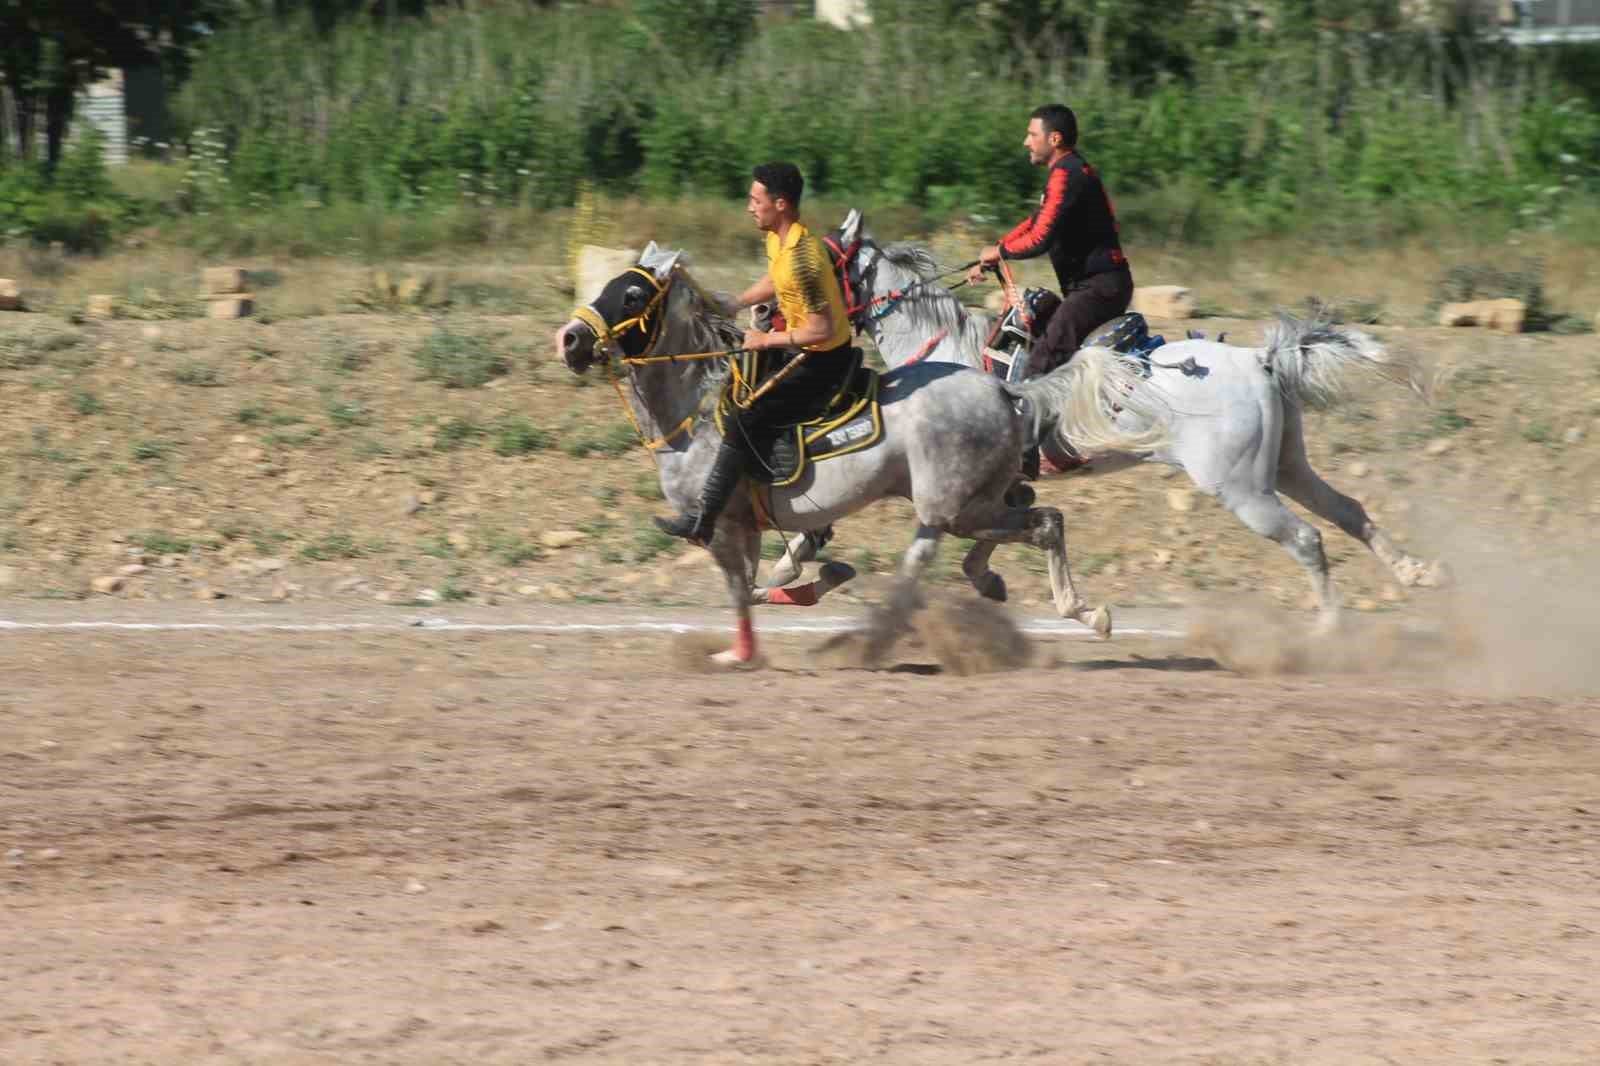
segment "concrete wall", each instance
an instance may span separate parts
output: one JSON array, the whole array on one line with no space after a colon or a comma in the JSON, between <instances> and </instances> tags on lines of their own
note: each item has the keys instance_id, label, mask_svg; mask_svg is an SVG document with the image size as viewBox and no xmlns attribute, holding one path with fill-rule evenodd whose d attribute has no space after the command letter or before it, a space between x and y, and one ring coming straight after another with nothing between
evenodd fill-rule
<instances>
[{"instance_id":1,"label":"concrete wall","mask_svg":"<svg viewBox=\"0 0 1600 1066\"><path fill-rule=\"evenodd\" d=\"M815 10L816 18L843 29L847 29L871 23L867 0L815 0Z\"/></svg>"},{"instance_id":2,"label":"concrete wall","mask_svg":"<svg viewBox=\"0 0 1600 1066\"><path fill-rule=\"evenodd\" d=\"M109 164L122 164L128 161L128 130L125 103L124 78L122 70L114 70L104 79L90 86L80 94L74 119L74 130L80 130L86 126L97 128L105 137L105 161Z\"/></svg>"}]
</instances>

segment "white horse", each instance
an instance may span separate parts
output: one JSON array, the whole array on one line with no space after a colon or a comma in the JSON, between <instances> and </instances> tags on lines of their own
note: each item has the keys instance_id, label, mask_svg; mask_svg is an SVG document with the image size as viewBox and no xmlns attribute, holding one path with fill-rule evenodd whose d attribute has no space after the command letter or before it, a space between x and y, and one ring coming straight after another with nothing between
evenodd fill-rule
<instances>
[{"instance_id":1,"label":"white horse","mask_svg":"<svg viewBox=\"0 0 1600 1066\"><path fill-rule=\"evenodd\" d=\"M1336 624L1340 605L1318 530L1284 505L1280 491L1366 545L1403 586L1437 587L1450 579L1444 564L1423 562L1402 550L1356 500L1333 489L1310 467L1304 442L1302 408L1326 406L1339 396L1341 372L1358 367L1407 383L1421 396L1414 372L1364 332L1280 315L1281 323L1269 328L1264 346L1255 349L1198 338L1169 343L1154 350L1149 384L1164 398L1170 441L1148 452L1099 452L1067 476L1100 475L1149 461L1183 469L1200 491L1217 499L1249 528L1284 547L1307 571L1323 625ZM948 362L979 369L993 319L970 311L950 291L928 280L938 268L926 250L911 244L878 245L863 228L861 212L854 210L831 236L843 259L836 265L857 296L856 324L870 335L890 368L916 361ZM786 557L776 565L768 587L792 581L830 531L793 537ZM1124 410L1118 427L1131 431L1142 427L1139 413ZM987 559L967 559L968 567L986 568Z\"/></svg>"}]
</instances>

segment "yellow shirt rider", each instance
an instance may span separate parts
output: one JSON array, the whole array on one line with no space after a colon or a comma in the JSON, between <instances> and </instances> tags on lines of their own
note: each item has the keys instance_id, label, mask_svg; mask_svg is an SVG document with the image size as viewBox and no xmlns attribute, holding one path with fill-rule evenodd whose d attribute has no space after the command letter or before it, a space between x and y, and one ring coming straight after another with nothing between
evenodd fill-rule
<instances>
[{"instance_id":1,"label":"yellow shirt rider","mask_svg":"<svg viewBox=\"0 0 1600 1066\"><path fill-rule=\"evenodd\" d=\"M716 520L740 481L751 441L769 427L791 424L813 417L841 389L854 368L849 341L852 332L842 291L823 244L798 219L803 180L799 170L789 162L769 162L753 168L747 211L765 234L769 272L738 297L737 309L776 299L785 329L774 331L746 330L743 345L746 350L800 349L802 362L779 383L727 423L727 431L702 490L698 514L654 519L663 531L706 546L712 541Z\"/></svg>"}]
</instances>

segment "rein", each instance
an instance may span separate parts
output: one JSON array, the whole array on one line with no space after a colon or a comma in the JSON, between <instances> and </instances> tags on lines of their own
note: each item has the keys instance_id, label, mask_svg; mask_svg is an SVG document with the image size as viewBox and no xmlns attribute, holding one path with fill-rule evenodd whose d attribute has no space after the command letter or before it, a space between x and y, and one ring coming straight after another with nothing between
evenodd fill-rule
<instances>
[{"instance_id":1,"label":"rein","mask_svg":"<svg viewBox=\"0 0 1600 1066\"><path fill-rule=\"evenodd\" d=\"M691 429L698 415L692 412L665 434L652 438L647 437L622 388L622 377L616 371L615 362L630 366L669 362L705 360L735 356L744 353L744 348L665 355L650 355L659 341L665 316L660 311L678 274L675 266L666 283L659 281L651 271L635 266L625 272L636 274L648 281L656 292L639 313L612 326L590 304L574 309L573 317L591 329L596 337L596 345L624 412L644 448L653 453L667 447L676 439ZM636 329L646 338L644 346L637 355L627 355L619 337ZM709 306L711 302L690 278L690 283ZM736 382L742 378L735 359L732 363ZM622 354L614 360L611 355L614 349Z\"/></svg>"},{"instance_id":2,"label":"rein","mask_svg":"<svg viewBox=\"0 0 1600 1066\"><path fill-rule=\"evenodd\" d=\"M865 278L851 278L851 270L863 241L859 236L845 249L830 233L822 238L829 251L845 299L847 316L858 334L864 330L866 324L888 315L917 288L970 269L977 260L924 279L906 288L892 290L880 296L857 302L856 288ZM862 319L862 316L881 304L888 305Z\"/></svg>"}]
</instances>

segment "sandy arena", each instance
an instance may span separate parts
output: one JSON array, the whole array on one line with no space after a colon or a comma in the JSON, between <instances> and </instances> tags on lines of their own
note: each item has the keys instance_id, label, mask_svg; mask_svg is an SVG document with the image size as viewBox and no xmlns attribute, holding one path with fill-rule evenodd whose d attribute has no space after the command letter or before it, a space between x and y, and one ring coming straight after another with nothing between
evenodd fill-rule
<instances>
[{"instance_id":1,"label":"sandy arena","mask_svg":"<svg viewBox=\"0 0 1600 1066\"><path fill-rule=\"evenodd\" d=\"M1600 813L1594 696L1474 696L1463 649L1444 637L1388 634L1407 650L1372 669L1245 677L1189 642L1135 634L1107 642L1034 634L1026 669L956 677L915 637L878 672L821 664L818 635L769 633L765 670L726 676L686 670L696 636L609 631L494 631L412 627L390 614L383 630L5 629L0 684L1 838L0 1061L10 1064L269 1063L967 1064L994 1061L1139 1064L1594 1063L1600 1056ZM317 626L341 620L296 607L262 611L34 604L8 618L52 625L101 618Z\"/></svg>"}]
</instances>

